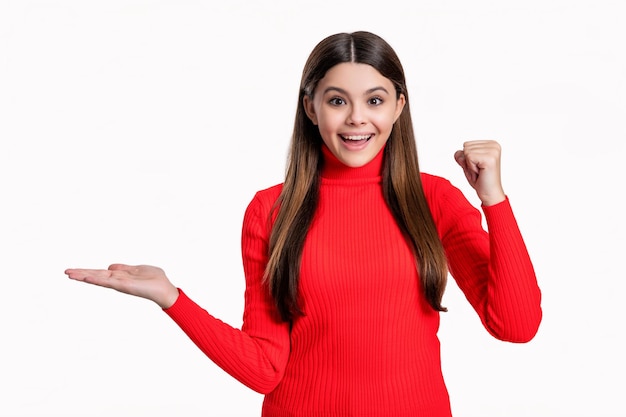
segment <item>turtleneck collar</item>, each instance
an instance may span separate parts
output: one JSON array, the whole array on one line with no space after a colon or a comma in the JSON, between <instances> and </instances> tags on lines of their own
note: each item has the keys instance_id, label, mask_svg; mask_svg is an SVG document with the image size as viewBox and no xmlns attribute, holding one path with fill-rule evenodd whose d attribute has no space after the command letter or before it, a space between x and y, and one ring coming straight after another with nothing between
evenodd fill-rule
<instances>
[{"instance_id":1,"label":"turtleneck collar","mask_svg":"<svg viewBox=\"0 0 626 417\"><path fill-rule=\"evenodd\" d=\"M380 180L382 173L384 150L384 146L381 150L370 162L360 167L353 168L346 165L339 161L325 144L322 144L323 163L322 167L321 174L323 180L356 180L371 179Z\"/></svg>"}]
</instances>

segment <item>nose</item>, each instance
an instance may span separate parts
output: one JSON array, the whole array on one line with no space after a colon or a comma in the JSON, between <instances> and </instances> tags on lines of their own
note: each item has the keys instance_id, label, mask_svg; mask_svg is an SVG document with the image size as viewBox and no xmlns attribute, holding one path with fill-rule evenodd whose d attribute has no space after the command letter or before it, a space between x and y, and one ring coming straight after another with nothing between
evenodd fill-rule
<instances>
[{"instance_id":1,"label":"nose","mask_svg":"<svg viewBox=\"0 0 626 417\"><path fill-rule=\"evenodd\" d=\"M352 105L347 116L347 121L346 119L347 124L352 125L361 125L365 124L366 120L365 113L361 106L357 105Z\"/></svg>"}]
</instances>

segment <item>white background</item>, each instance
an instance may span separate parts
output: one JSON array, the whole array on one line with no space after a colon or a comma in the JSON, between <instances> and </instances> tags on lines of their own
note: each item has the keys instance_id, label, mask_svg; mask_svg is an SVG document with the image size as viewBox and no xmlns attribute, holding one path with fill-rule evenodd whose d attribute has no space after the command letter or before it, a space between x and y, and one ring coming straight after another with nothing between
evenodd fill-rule
<instances>
[{"instance_id":1,"label":"white background","mask_svg":"<svg viewBox=\"0 0 626 417\"><path fill-rule=\"evenodd\" d=\"M247 389L209 361L159 308L147 301L68 280L62 272L69 267L105 267L114 262L155 264L164 268L172 280L207 310L238 328L241 324L244 289L239 247L242 214L255 191L282 181L302 66L311 49L325 36L341 31L370 30L386 38L402 59L409 85L422 170L447 177L477 202L451 155L465 140L491 138L503 144L503 180L532 256L543 293L544 320L536 338L527 345L506 344L490 337L451 280L444 302L450 311L442 316L441 332L443 365L455 417L549 416L586 417L624 416L624 295L625 212L623 159L626 149L626 13L623 1L529 0L516 2L491 0L281 1L69 1L0 0L0 338L0 416L152 416L156 414L195 416L259 416L262 396Z\"/></svg>"}]
</instances>

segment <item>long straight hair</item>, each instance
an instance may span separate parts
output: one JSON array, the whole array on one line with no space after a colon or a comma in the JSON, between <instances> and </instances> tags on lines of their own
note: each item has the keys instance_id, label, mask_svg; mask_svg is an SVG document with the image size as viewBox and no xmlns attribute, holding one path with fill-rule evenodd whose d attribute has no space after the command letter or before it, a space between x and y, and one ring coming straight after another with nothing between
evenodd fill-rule
<instances>
[{"instance_id":1,"label":"long straight hair","mask_svg":"<svg viewBox=\"0 0 626 417\"><path fill-rule=\"evenodd\" d=\"M378 36L368 32L360 32L334 34L319 42L311 53L303 69L293 132L289 152L285 180L271 217L275 219L269 239L269 260L265 272L265 278L269 283L270 291L283 320L290 321L303 313L298 291L301 256L305 240L316 211L319 195L322 139L319 130L306 115L303 102L305 96L313 97L317 85L329 69L340 63L358 63L370 65L394 84L397 99L404 94L405 106L394 126L384 150L382 181L384 198L397 223L414 252L417 269L427 302L437 311L447 311L441 304L448 274L446 257L422 188L413 126L410 114L409 100L403 68L395 52L388 43Z\"/></svg>"}]
</instances>

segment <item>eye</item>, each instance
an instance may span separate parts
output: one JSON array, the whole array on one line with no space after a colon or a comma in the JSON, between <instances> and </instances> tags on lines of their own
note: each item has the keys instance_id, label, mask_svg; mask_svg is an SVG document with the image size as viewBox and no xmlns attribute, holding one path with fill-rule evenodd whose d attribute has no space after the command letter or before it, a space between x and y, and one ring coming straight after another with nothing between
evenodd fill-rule
<instances>
[{"instance_id":1,"label":"eye","mask_svg":"<svg viewBox=\"0 0 626 417\"><path fill-rule=\"evenodd\" d=\"M379 106L379 105L383 104L383 99L377 96L369 99L368 102L370 105Z\"/></svg>"},{"instance_id":2,"label":"eye","mask_svg":"<svg viewBox=\"0 0 626 417\"><path fill-rule=\"evenodd\" d=\"M339 106L345 104L345 102L342 98L338 97L333 97L328 101L330 105Z\"/></svg>"}]
</instances>

